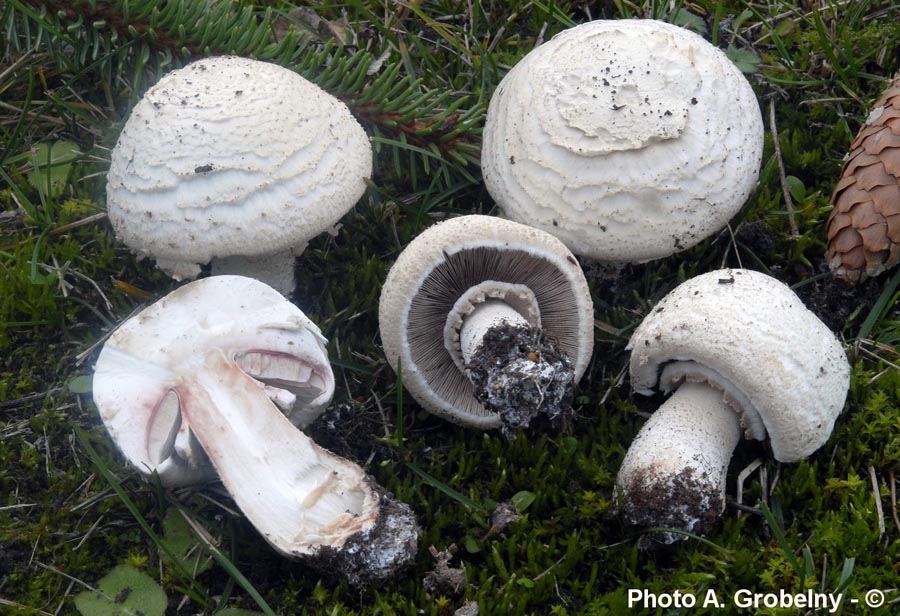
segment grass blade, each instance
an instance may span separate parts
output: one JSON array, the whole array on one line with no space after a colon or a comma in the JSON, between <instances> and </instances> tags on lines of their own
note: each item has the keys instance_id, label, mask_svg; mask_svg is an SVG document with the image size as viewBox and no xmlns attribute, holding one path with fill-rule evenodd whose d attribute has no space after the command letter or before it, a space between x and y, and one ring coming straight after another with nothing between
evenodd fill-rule
<instances>
[{"instance_id":1,"label":"grass blade","mask_svg":"<svg viewBox=\"0 0 900 616\"><path fill-rule=\"evenodd\" d=\"M873 328L890 309L896 301L894 294L900 282L900 269L898 269L886 285L878 299L873 306L858 332L857 339L868 339Z\"/></svg>"},{"instance_id":2,"label":"grass blade","mask_svg":"<svg viewBox=\"0 0 900 616\"><path fill-rule=\"evenodd\" d=\"M783 531L777 522L772 512L764 502L760 502L760 507L769 526L776 538L784 553L786 558L800 580L800 588L804 586L806 575L804 570L790 546Z\"/></svg>"},{"instance_id":3,"label":"grass blade","mask_svg":"<svg viewBox=\"0 0 900 616\"><path fill-rule=\"evenodd\" d=\"M481 513L487 513L486 509L468 497L452 488L429 474L413 463L409 462L405 464L411 471L422 479L424 483L433 487L446 495L452 499L468 508Z\"/></svg>"},{"instance_id":4,"label":"grass blade","mask_svg":"<svg viewBox=\"0 0 900 616\"><path fill-rule=\"evenodd\" d=\"M246 591L266 616L276 616L276 614L252 584L241 572L227 556L214 546L198 524L179 503L174 504L187 522L195 536L206 550L229 575L238 584Z\"/></svg>"},{"instance_id":5,"label":"grass blade","mask_svg":"<svg viewBox=\"0 0 900 616\"><path fill-rule=\"evenodd\" d=\"M189 594L193 600L204 606L209 605L209 598L205 592L193 578L177 557L153 530L138 508L109 469L91 444L87 433L78 426L73 426L75 434L94 465L107 482L112 488L143 530L151 539L158 549L168 556L178 571L180 577L187 581L191 587Z\"/></svg>"}]
</instances>

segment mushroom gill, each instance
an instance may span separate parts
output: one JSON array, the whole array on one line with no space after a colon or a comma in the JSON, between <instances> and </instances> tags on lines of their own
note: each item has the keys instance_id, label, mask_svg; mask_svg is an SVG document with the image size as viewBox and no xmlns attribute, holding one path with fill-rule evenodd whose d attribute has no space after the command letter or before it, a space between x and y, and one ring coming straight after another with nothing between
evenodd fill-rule
<instances>
[{"instance_id":1,"label":"mushroom gill","mask_svg":"<svg viewBox=\"0 0 900 616\"><path fill-rule=\"evenodd\" d=\"M311 403L328 390L328 381L330 377L322 372L320 368L296 356L285 353L254 349L235 354L234 362L242 372L265 386L266 393L287 416L291 418L293 408L298 404L305 406Z\"/></svg>"},{"instance_id":2,"label":"mushroom gill","mask_svg":"<svg viewBox=\"0 0 900 616\"><path fill-rule=\"evenodd\" d=\"M537 251L529 253L515 246L472 246L463 248L448 247L443 260L428 271L418 291L411 298L407 320L407 336L412 343L409 352L413 361L425 370L437 395L442 399L451 400L467 415L487 417L496 413L476 397L472 383L465 372L455 367L454 355L443 340L433 334L445 328L448 317L453 315L457 302L472 289L484 284L486 278L495 283L493 287L513 284L529 289L541 311L537 324L546 337L555 340L562 351L572 357L577 357L580 343L578 325L580 305L568 277L551 258Z\"/></svg>"},{"instance_id":3,"label":"mushroom gill","mask_svg":"<svg viewBox=\"0 0 900 616\"><path fill-rule=\"evenodd\" d=\"M564 421L570 415L573 387L586 369L593 346L592 303L588 286L577 260L563 243L548 233L521 224L491 216L471 215L450 219L428 228L408 245L393 264L384 283L379 304L379 329L389 365L402 371L404 385L424 408L449 420L477 429L499 428L509 435L512 429L526 427L537 414Z\"/></svg>"}]
</instances>

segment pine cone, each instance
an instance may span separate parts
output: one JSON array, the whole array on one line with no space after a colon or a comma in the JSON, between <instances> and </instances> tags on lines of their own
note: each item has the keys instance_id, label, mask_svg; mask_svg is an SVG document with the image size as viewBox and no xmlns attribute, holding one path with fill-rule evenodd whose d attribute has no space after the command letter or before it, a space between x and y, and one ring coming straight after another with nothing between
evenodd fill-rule
<instances>
[{"instance_id":1,"label":"pine cone","mask_svg":"<svg viewBox=\"0 0 900 616\"><path fill-rule=\"evenodd\" d=\"M875 104L865 124L853 141L832 197L833 208L828 221L826 258L834 275L852 284L876 276L900 262L900 73L889 84L879 100Z\"/></svg>"}]
</instances>

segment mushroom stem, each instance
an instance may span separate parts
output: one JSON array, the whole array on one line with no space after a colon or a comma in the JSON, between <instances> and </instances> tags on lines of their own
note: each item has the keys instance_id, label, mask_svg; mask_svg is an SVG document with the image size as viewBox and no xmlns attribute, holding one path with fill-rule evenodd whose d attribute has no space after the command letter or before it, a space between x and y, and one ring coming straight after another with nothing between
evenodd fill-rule
<instances>
[{"instance_id":1,"label":"mushroom stem","mask_svg":"<svg viewBox=\"0 0 900 616\"><path fill-rule=\"evenodd\" d=\"M296 429L271 401L262 386L247 375L219 349L213 349L197 363L191 377L178 387L183 414L235 502L271 545L288 556L326 558L326 563L311 563L338 569L353 582L386 578L411 559L416 550L417 527L411 510L377 487L360 467L319 447L302 432Z\"/></svg>"},{"instance_id":2,"label":"mushroom stem","mask_svg":"<svg viewBox=\"0 0 900 616\"><path fill-rule=\"evenodd\" d=\"M517 327L529 327L529 323L517 310L500 300L487 300L477 305L471 313L465 316L460 332L460 345L463 359L466 364L470 364L476 352L483 343L486 335L490 329L505 324Z\"/></svg>"},{"instance_id":3,"label":"mushroom stem","mask_svg":"<svg viewBox=\"0 0 900 616\"><path fill-rule=\"evenodd\" d=\"M705 383L684 382L671 396L645 423L626 454L616 480L618 507L627 525L642 527L662 527L701 535L708 531L725 506L725 486L728 465L742 432L739 415L727 403L723 392ZM681 533L665 532L651 536L653 541L669 544L686 537ZM645 548L648 535L641 540Z\"/></svg>"},{"instance_id":4,"label":"mushroom stem","mask_svg":"<svg viewBox=\"0 0 900 616\"><path fill-rule=\"evenodd\" d=\"M257 279L265 283L278 291L286 297L290 297L295 288L295 265L297 256L303 251L305 244L298 249L288 249L273 254L254 256L245 256L237 255L214 258L211 262L211 271L213 275L239 275Z\"/></svg>"},{"instance_id":5,"label":"mushroom stem","mask_svg":"<svg viewBox=\"0 0 900 616\"><path fill-rule=\"evenodd\" d=\"M499 300L488 300L481 303L464 318L460 333L460 344L467 375L474 385L474 395L486 408L500 415L501 429L506 436L512 437L514 428L527 427L533 418L542 413L553 419L561 418L564 422L571 413L571 404L574 388L574 367L570 358L514 308Z\"/></svg>"}]
</instances>

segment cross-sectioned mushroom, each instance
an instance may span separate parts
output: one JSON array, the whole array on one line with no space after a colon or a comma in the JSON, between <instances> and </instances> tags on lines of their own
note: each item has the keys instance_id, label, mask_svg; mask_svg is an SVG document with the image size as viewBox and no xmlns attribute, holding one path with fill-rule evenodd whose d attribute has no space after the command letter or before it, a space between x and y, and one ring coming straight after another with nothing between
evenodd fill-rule
<instances>
[{"instance_id":1,"label":"cross-sectioned mushroom","mask_svg":"<svg viewBox=\"0 0 900 616\"><path fill-rule=\"evenodd\" d=\"M244 514L274 548L287 556L309 558L312 565L337 570L355 583L387 577L413 557L419 533L411 509L378 486L360 467L319 447L298 428L315 418L331 400L335 384L320 329L273 288L253 279L239 276L218 276L198 280L176 290L123 323L103 346L95 367L93 395L103 423L130 463L145 475L156 474L164 486L182 486L210 480L218 476Z\"/></svg>"},{"instance_id":2,"label":"cross-sectioned mushroom","mask_svg":"<svg viewBox=\"0 0 900 616\"><path fill-rule=\"evenodd\" d=\"M658 20L595 20L564 31L526 55L508 72L492 96L484 129L482 168L486 188L508 217L558 236L575 254L607 261L647 261L687 249L723 228L743 205L756 185L763 149L763 125L759 105L750 84L725 54L700 36L685 29Z\"/></svg>"},{"instance_id":3,"label":"cross-sectioned mushroom","mask_svg":"<svg viewBox=\"0 0 900 616\"><path fill-rule=\"evenodd\" d=\"M564 420L570 411L573 387L588 366L593 346L593 305L584 275L575 257L559 240L540 230L496 217L473 215L451 219L428 228L405 247L387 275L380 300L378 321L388 364L402 372L403 384L425 409L464 426L484 429L502 427L508 435L513 428L526 426L539 413Z\"/></svg>"},{"instance_id":4,"label":"cross-sectioned mushroom","mask_svg":"<svg viewBox=\"0 0 900 616\"><path fill-rule=\"evenodd\" d=\"M856 283L878 275L900 262L900 74L897 74L874 104L865 124L852 142L832 197L833 209L828 219L826 259L834 275L848 283Z\"/></svg>"},{"instance_id":5,"label":"cross-sectioned mushroom","mask_svg":"<svg viewBox=\"0 0 900 616\"><path fill-rule=\"evenodd\" d=\"M294 288L293 260L313 237L332 228L361 198L372 171L372 151L367 135L342 102L294 72L274 64L240 57L225 56L202 59L169 73L152 86L133 109L113 149L107 183L107 210L117 237L140 257L154 257L159 267L178 280L195 278L202 265L214 260L213 273L241 274L260 278L286 294Z\"/></svg>"},{"instance_id":6,"label":"cross-sectioned mushroom","mask_svg":"<svg viewBox=\"0 0 900 616\"><path fill-rule=\"evenodd\" d=\"M725 472L742 432L746 438L763 440L768 436L774 458L789 463L809 456L826 442L846 399L851 371L844 350L835 336L786 285L767 275L749 270L731 269L710 272L685 281L659 302L633 333L629 343L631 385L636 393L651 395L656 389L673 394L645 423L626 454L616 480L619 510L628 526L661 527L703 535L725 509ZM668 543L684 538L684 534L668 532L646 536L651 540Z\"/></svg>"}]
</instances>

